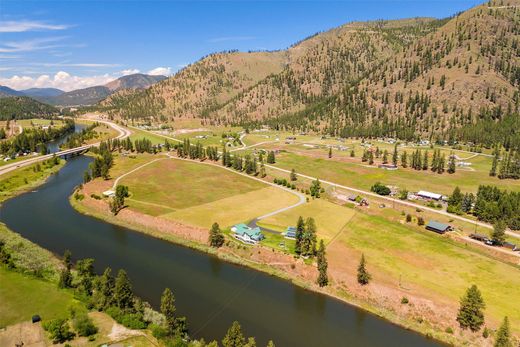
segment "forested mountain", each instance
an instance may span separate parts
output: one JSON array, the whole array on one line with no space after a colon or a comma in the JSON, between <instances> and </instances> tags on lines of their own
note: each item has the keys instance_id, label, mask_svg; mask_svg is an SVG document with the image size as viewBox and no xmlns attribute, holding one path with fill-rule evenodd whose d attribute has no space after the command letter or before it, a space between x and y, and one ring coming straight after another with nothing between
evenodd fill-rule
<instances>
[{"instance_id":1,"label":"forested mountain","mask_svg":"<svg viewBox=\"0 0 520 347\"><path fill-rule=\"evenodd\" d=\"M89 105L93 105L114 93L124 89L137 90L144 89L166 78L165 76L156 76L140 74L133 74L131 75L123 76L103 86L97 86L75 90L54 96L38 97L35 99L54 105L66 106Z\"/></svg>"},{"instance_id":2,"label":"forested mountain","mask_svg":"<svg viewBox=\"0 0 520 347\"><path fill-rule=\"evenodd\" d=\"M483 143L490 146L498 140L507 146L520 146L519 135L514 133L520 126L519 113L520 101L520 0L494 0L444 20L421 18L405 20L352 23L308 38L283 51L271 53L220 53L206 57L146 91L119 93L104 101L101 105L114 116L129 118L147 118L200 117L205 122L254 126L267 123L272 126L306 131L313 130L340 136L393 136L405 139L428 138L435 140L462 140ZM263 72L249 76L263 66Z\"/></svg>"},{"instance_id":3,"label":"forested mountain","mask_svg":"<svg viewBox=\"0 0 520 347\"><path fill-rule=\"evenodd\" d=\"M38 118L51 116L60 114L60 111L54 107L40 102L28 97L22 96L15 96L11 97L0 98L0 120L23 119Z\"/></svg>"}]
</instances>

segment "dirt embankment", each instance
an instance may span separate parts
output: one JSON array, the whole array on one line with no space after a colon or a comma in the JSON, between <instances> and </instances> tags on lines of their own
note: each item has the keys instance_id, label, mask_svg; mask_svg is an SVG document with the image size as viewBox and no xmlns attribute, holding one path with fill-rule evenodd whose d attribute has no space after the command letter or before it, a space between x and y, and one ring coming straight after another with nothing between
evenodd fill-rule
<instances>
[{"instance_id":1,"label":"dirt embankment","mask_svg":"<svg viewBox=\"0 0 520 347\"><path fill-rule=\"evenodd\" d=\"M465 341L466 345L484 346L491 345L491 339L484 339L478 334L473 334L459 330L455 317L457 313L457 306L452 302L437 297L433 298L422 295L423 291L416 287L411 283L394 283L383 274L371 273L374 279L368 286L362 286L357 283L356 270L359 260L358 253L348 257L349 250L339 242L330 244L327 250L331 283L328 287L320 288L316 285L317 271L315 264L307 264L301 259L296 259L293 255L287 254L262 246L248 247L240 246L235 242L229 242L223 247L215 251L207 246L208 230L141 213L125 208L115 217L111 215L107 201L95 199L89 196L110 189L113 184L112 180L104 181L96 180L83 186L84 199L75 203L80 210L111 222L136 229L154 236L216 254L223 259L238 263L277 275L309 289L325 293L347 302L361 307L405 327L457 345ZM444 332L448 328L454 329L454 334ZM408 303L401 302L405 297Z\"/></svg>"}]
</instances>

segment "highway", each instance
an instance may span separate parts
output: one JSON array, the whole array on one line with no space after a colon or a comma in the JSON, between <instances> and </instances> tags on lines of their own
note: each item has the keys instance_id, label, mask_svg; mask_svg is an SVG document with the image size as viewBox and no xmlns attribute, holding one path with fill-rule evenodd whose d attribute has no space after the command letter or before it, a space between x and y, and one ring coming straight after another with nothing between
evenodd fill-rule
<instances>
[{"instance_id":1,"label":"highway","mask_svg":"<svg viewBox=\"0 0 520 347\"><path fill-rule=\"evenodd\" d=\"M23 167L52 158L54 155L59 156L65 155L73 153L80 151L87 150L100 144L99 142L96 143L82 146L70 149L68 149L54 153L40 156L33 157L22 161L20 161L0 167L0 176L17 169ZM116 139L123 139L131 135L131 131L123 127L111 122L103 120L94 120L97 122L106 124L110 126L114 129L119 133ZM91 121L93 119L85 119Z\"/></svg>"}]
</instances>

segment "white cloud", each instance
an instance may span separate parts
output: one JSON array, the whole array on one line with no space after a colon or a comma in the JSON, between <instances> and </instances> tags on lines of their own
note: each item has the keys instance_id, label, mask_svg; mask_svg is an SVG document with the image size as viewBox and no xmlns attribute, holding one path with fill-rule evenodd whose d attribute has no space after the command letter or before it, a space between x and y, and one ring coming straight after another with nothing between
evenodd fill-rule
<instances>
[{"instance_id":1,"label":"white cloud","mask_svg":"<svg viewBox=\"0 0 520 347\"><path fill-rule=\"evenodd\" d=\"M46 49L58 47L60 46L52 43L62 40L66 37L49 37L47 38L37 39L21 41L15 41L7 42L3 43L0 47L0 53L26 52Z\"/></svg>"},{"instance_id":2,"label":"white cloud","mask_svg":"<svg viewBox=\"0 0 520 347\"><path fill-rule=\"evenodd\" d=\"M61 89L67 91L99 85L103 85L117 78L117 77L108 74L91 76L75 76L63 71L59 71L53 76L44 74L37 77L21 76L16 75L9 78L4 78L0 77L0 85L4 85L17 90L26 89L36 87L36 88L51 87Z\"/></svg>"},{"instance_id":3,"label":"white cloud","mask_svg":"<svg viewBox=\"0 0 520 347\"><path fill-rule=\"evenodd\" d=\"M126 69L119 72L124 76L134 74L136 74L140 72L140 70L136 69Z\"/></svg>"},{"instance_id":4,"label":"white cloud","mask_svg":"<svg viewBox=\"0 0 520 347\"><path fill-rule=\"evenodd\" d=\"M23 20L21 21L8 21L0 22L0 32L6 33L23 32L32 31L55 30L64 30L70 27L67 25L61 25L49 24L44 22L38 21Z\"/></svg>"},{"instance_id":5,"label":"white cloud","mask_svg":"<svg viewBox=\"0 0 520 347\"><path fill-rule=\"evenodd\" d=\"M162 75L169 76L171 73L171 68L169 67L158 67L148 71L149 76L150 75Z\"/></svg>"}]
</instances>

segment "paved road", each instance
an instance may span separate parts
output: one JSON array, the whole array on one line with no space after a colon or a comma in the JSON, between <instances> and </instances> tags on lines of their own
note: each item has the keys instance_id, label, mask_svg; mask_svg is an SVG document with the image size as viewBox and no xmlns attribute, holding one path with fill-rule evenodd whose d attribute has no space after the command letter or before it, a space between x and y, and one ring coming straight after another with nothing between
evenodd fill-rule
<instances>
[{"instance_id":1,"label":"paved road","mask_svg":"<svg viewBox=\"0 0 520 347\"><path fill-rule=\"evenodd\" d=\"M100 142L91 144L78 147L57 152L56 153L39 156L20 161L10 164L5 165L0 168L0 175L2 175L17 169L23 167L33 164L37 162L43 161L53 157L54 155L58 156L65 155L79 151L86 150L92 147L98 146ZM100 120L94 120L100 123L104 123L110 126L119 132L117 139L123 139L129 136L131 133L129 130L114 123L108 121ZM91 121L93 119L87 119Z\"/></svg>"}]
</instances>

